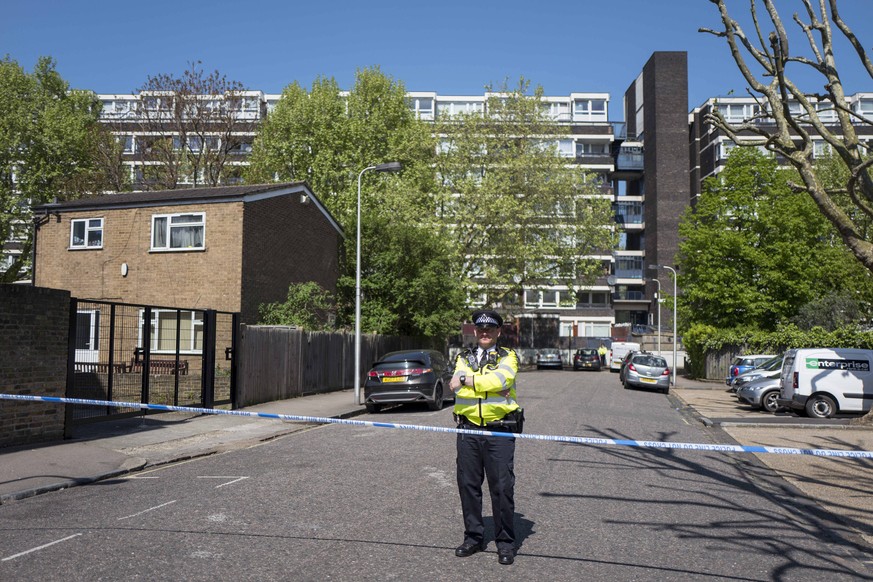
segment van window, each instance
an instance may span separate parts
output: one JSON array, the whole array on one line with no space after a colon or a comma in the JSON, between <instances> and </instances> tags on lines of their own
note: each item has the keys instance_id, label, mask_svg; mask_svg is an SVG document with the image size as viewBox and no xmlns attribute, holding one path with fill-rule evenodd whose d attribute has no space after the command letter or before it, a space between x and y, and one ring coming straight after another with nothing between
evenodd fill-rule
<instances>
[{"instance_id":1,"label":"van window","mask_svg":"<svg viewBox=\"0 0 873 582\"><path fill-rule=\"evenodd\" d=\"M783 375L792 369L795 358L794 354L786 356L783 363L782 370Z\"/></svg>"}]
</instances>

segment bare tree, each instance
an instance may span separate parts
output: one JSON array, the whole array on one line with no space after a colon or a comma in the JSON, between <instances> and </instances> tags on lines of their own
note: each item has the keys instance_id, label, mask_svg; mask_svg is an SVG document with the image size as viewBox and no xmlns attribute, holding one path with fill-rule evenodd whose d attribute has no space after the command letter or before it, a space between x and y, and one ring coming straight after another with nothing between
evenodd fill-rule
<instances>
[{"instance_id":1,"label":"bare tree","mask_svg":"<svg viewBox=\"0 0 873 582\"><path fill-rule=\"evenodd\" d=\"M793 14L792 19L809 48L811 56L793 55L789 49L789 34L772 0L761 0L766 15L759 17L757 0L749 0L754 31L751 37L729 13L726 0L710 0L720 11L722 30L702 28L700 32L709 33L726 40L734 60L749 86L748 90L760 106L761 113L740 123L729 123L717 109L706 120L722 130L739 145L760 145L782 157L799 172L799 180L792 183L793 188L809 193L822 213L834 224L845 243L866 268L873 271L873 244L867 238L867 226L873 215L873 180L870 169L873 159L870 155L870 145L859 137L858 127L871 125L871 121L851 109L837 66L834 41L842 35L854 49L855 57L873 79L873 64L862 44L840 16L836 0L801 0L806 15ZM813 159L813 137L820 137L829 145L839 163L846 168L845 177L837 187L817 173ZM785 69L790 63L793 71L804 69L813 71L823 82L823 92L807 93L796 85Z\"/></svg>"},{"instance_id":2,"label":"bare tree","mask_svg":"<svg viewBox=\"0 0 873 582\"><path fill-rule=\"evenodd\" d=\"M236 180L240 167L233 164L234 160L243 160L250 147L256 124L261 116L259 97L246 91L241 83L229 80L217 71L205 74L198 61L190 63L187 70L179 77L169 74L150 75L147 81L139 90L139 102L135 117L136 145L138 167L142 174L135 179L137 187L155 189L172 189L181 185L214 186Z\"/></svg>"}]
</instances>

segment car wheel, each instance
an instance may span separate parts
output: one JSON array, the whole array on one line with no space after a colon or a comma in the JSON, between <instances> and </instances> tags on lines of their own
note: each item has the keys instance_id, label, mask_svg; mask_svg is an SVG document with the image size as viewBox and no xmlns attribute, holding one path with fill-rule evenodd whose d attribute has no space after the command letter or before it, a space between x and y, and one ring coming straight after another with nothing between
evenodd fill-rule
<instances>
[{"instance_id":1,"label":"car wheel","mask_svg":"<svg viewBox=\"0 0 873 582\"><path fill-rule=\"evenodd\" d=\"M666 395L667 394L669 394L669 387L667 387L662 389L661 388L661 392Z\"/></svg>"},{"instance_id":2,"label":"car wheel","mask_svg":"<svg viewBox=\"0 0 873 582\"><path fill-rule=\"evenodd\" d=\"M434 400L428 403L429 409L433 411L440 411L443 407L443 389L442 384L437 384L434 393Z\"/></svg>"},{"instance_id":3,"label":"car wheel","mask_svg":"<svg viewBox=\"0 0 873 582\"><path fill-rule=\"evenodd\" d=\"M836 412L836 405L833 399L827 395L817 394L810 397L806 402L805 409L808 416L814 418L831 418Z\"/></svg>"},{"instance_id":4,"label":"car wheel","mask_svg":"<svg viewBox=\"0 0 873 582\"><path fill-rule=\"evenodd\" d=\"M366 402L365 405L367 412L372 414L377 413L381 410L381 405L376 403L370 402Z\"/></svg>"},{"instance_id":5,"label":"car wheel","mask_svg":"<svg viewBox=\"0 0 873 582\"><path fill-rule=\"evenodd\" d=\"M773 390L767 392L762 395L761 402L762 408L766 411L771 413L775 413L780 407L777 402L780 393L779 390Z\"/></svg>"},{"instance_id":6,"label":"car wheel","mask_svg":"<svg viewBox=\"0 0 873 582\"><path fill-rule=\"evenodd\" d=\"M628 390L630 388L628 383L626 381L622 381L623 388L626 390Z\"/></svg>"}]
</instances>

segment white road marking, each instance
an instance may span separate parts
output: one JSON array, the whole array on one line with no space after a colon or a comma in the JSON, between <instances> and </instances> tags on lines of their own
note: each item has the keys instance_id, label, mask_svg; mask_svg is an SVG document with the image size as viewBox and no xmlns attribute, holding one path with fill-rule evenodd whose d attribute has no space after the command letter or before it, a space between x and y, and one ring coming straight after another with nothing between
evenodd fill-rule
<instances>
[{"instance_id":1,"label":"white road marking","mask_svg":"<svg viewBox=\"0 0 873 582\"><path fill-rule=\"evenodd\" d=\"M1 561L5 562L22 556L33 552L38 551L51 546L71 539L82 535L81 533L77 533L66 537L19 553L14 555L3 558Z\"/></svg>"},{"instance_id":2,"label":"white road marking","mask_svg":"<svg viewBox=\"0 0 873 582\"><path fill-rule=\"evenodd\" d=\"M232 481L220 484L214 488L220 488L224 486L229 485L236 482L250 478L249 476L198 476L198 478L211 479L229 479Z\"/></svg>"},{"instance_id":3,"label":"white road marking","mask_svg":"<svg viewBox=\"0 0 873 582\"><path fill-rule=\"evenodd\" d=\"M176 499L163 504L153 507L147 509L134 514L123 517L118 518L118 520L123 520L135 517L157 509L167 506L176 502Z\"/></svg>"}]
</instances>

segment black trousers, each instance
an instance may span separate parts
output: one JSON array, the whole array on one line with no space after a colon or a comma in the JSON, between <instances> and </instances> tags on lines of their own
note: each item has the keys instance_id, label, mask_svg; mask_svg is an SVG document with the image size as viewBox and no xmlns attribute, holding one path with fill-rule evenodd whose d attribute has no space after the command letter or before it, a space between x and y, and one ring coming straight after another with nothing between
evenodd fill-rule
<instances>
[{"instance_id":1,"label":"black trousers","mask_svg":"<svg viewBox=\"0 0 873 582\"><path fill-rule=\"evenodd\" d=\"M515 438L457 434L457 480L464 520L465 532L464 542L482 543L484 539L482 488L484 477L487 477L491 501L496 543L498 549L515 549L514 508L514 486L515 482L514 465Z\"/></svg>"}]
</instances>

